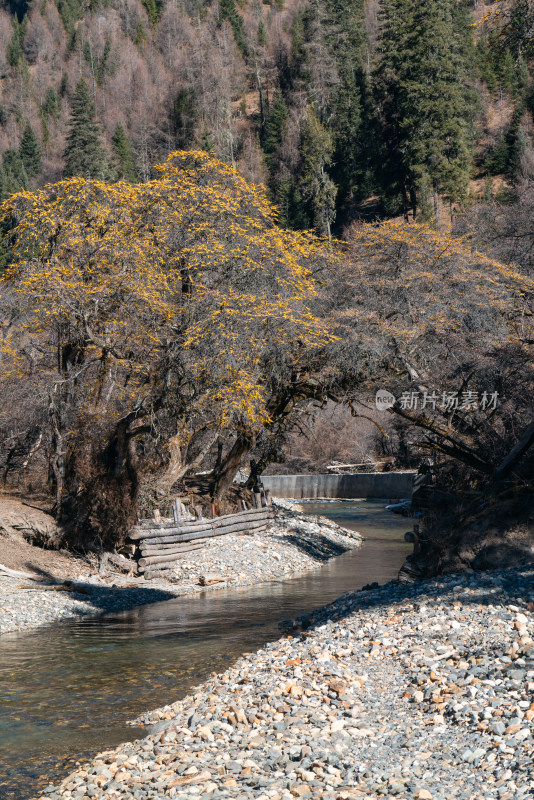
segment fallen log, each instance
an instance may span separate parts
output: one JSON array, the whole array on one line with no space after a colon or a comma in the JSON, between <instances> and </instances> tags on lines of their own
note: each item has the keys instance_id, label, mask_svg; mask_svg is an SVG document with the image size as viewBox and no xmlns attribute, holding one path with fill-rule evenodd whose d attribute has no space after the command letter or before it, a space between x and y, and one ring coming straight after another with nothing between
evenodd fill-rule
<instances>
[{"instance_id":1,"label":"fallen log","mask_svg":"<svg viewBox=\"0 0 534 800\"><path fill-rule=\"evenodd\" d=\"M120 571L129 574L135 574L137 571L137 563L131 559L129 559L119 554L109 552L105 552L99 555L99 574L104 575L106 574L110 565Z\"/></svg>"},{"instance_id":2,"label":"fallen log","mask_svg":"<svg viewBox=\"0 0 534 800\"><path fill-rule=\"evenodd\" d=\"M198 581L199 585L204 586L209 586L217 583L224 582L228 579L220 575L210 573L199 576Z\"/></svg>"},{"instance_id":3,"label":"fallen log","mask_svg":"<svg viewBox=\"0 0 534 800\"><path fill-rule=\"evenodd\" d=\"M122 572L135 574L137 570L137 565L136 561L127 558L119 554L115 553L109 554L108 562Z\"/></svg>"},{"instance_id":4,"label":"fallen log","mask_svg":"<svg viewBox=\"0 0 534 800\"><path fill-rule=\"evenodd\" d=\"M157 525L149 521L147 527L139 526L135 526L129 535L129 538L134 541L146 538L150 536L177 533L187 533L209 528L213 530L227 525L233 522L242 522L269 516L273 513L271 508L264 507L260 509L254 509L219 517L212 520L202 520L195 522L190 522L179 525L173 522L162 523Z\"/></svg>"},{"instance_id":5,"label":"fallen log","mask_svg":"<svg viewBox=\"0 0 534 800\"><path fill-rule=\"evenodd\" d=\"M49 591L79 593L88 595L92 593L88 588L81 584L70 581L66 581L58 584L41 584L29 586L21 585L16 587L19 589L30 589L33 591Z\"/></svg>"},{"instance_id":6,"label":"fallen log","mask_svg":"<svg viewBox=\"0 0 534 800\"><path fill-rule=\"evenodd\" d=\"M208 538L246 531L252 531L257 532L261 530L265 530L268 526L269 520L260 520L254 525L249 522L244 522L240 524L236 524L228 525L213 531L205 528L198 532L174 534L167 536L153 536L144 540L147 545L166 544L194 541L198 539Z\"/></svg>"}]
</instances>

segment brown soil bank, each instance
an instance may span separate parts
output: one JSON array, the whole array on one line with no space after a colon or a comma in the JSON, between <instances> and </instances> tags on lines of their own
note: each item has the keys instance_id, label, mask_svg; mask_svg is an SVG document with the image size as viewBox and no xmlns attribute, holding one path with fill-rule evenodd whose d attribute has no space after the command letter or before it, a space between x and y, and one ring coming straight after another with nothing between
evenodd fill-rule
<instances>
[{"instance_id":1,"label":"brown soil bank","mask_svg":"<svg viewBox=\"0 0 534 800\"><path fill-rule=\"evenodd\" d=\"M65 550L58 550L61 539L61 533L57 526L53 517L47 512L27 503L23 500L7 495L0 495L0 563L12 570L28 571L40 574L45 578L56 579L76 579L80 573L88 571L88 567L98 565L98 559L94 556L75 555Z\"/></svg>"}]
</instances>

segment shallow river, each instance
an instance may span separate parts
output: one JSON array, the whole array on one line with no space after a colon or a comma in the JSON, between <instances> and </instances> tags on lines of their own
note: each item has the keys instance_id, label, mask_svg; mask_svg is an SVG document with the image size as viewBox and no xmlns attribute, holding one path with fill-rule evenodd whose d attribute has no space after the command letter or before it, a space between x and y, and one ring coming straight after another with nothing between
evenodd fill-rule
<instances>
[{"instance_id":1,"label":"shallow river","mask_svg":"<svg viewBox=\"0 0 534 800\"><path fill-rule=\"evenodd\" d=\"M373 581L381 583L394 578L411 546L403 542L403 534L411 523L384 510L385 501L305 503L309 513L322 513L344 526L360 531L367 538L363 546L326 563L322 568L295 579L239 589L225 589L148 605L117 614L64 622L29 633L6 634L0 638L0 800L29 800L39 794L39 789L69 771L74 762L102 749L145 735L143 729L127 727L124 722L142 712L177 700L214 671L222 671L240 656L281 635L278 623L330 602L346 592Z\"/></svg>"}]
</instances>

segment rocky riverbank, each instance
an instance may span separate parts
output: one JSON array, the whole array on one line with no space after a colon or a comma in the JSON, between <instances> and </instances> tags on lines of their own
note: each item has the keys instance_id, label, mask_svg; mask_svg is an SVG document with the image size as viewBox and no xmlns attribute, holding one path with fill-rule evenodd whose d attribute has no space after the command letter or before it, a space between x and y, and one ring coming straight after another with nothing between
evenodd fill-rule
<instances>
[{"instance_id":1,"label":"rocky riverbank","mask_svg":"<svg viewBox=\"0 0 534 800\"><path fill-rule=\"evenodd\" d=\"M297 507L285 500L276 505L275 518L267 531L252 535L234 534L215 538L204 548L185 557L169 579L146 582L143 577L126 576L115 573L100 575L96 558L69 562L65 556L54 572L62 571L62 577L74 580L76 591L61 591L39 588L29 582L0 575L0 634L44 625L70 617L120 610L202 591L212 591L225 586L243 586L284 579L321 566L328 560L360 545L363 539L358 533L344 529L323 517L312 517L302 514ZM200 587L199 577L208 573L218 575L223 580L213 586ZM41 560L48 553L54 558L54 551L38 550ZM51 575L41 563L39 569L45 578ZM36 551L24 542L31 563L31 550ZM19 544L11 539L10 547L16 549Z\"/></svg>"},{"instance_id":2,"label":"rocky riverbank","mask_svg":"<svg viewBox=\"0 0 534 800\"><path fill-rule=\"evenodd\" d=\"M256 800L291 800L297 797L331 799L396 797L400 800L489 800L518 800L534 795L532 764L534 752L534 569L452 576L408 586L392 583L374 590L354 592L298 622L300 632L243 657L231 669L209 680L182 700L137 719L149 729L146 738L103 753L45 792L42 800L61 800L83 798L134 800L201 797L205 800L252 797Z\"/></svg>"}]
</instances>

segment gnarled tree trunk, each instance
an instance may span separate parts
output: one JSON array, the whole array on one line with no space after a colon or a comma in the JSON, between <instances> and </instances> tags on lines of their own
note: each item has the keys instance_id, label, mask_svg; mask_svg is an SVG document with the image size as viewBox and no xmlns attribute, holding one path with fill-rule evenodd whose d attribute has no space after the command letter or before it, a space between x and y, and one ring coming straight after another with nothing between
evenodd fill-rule
<instances>
[{"instance_id":1,"label":"gnarled tree trunk","mask_svg":"<svg viewBox=\"0 0 534 800\"><path fill-rule=\"evenodd\" d=\"M236 440L228 453L214 471L211 492L213 499L221 499L230 487L234 479L236 473L244 456L254 447L257 436L257 434L248 432L240 432L237 437Z\"/></svg>"}]
</instances>

